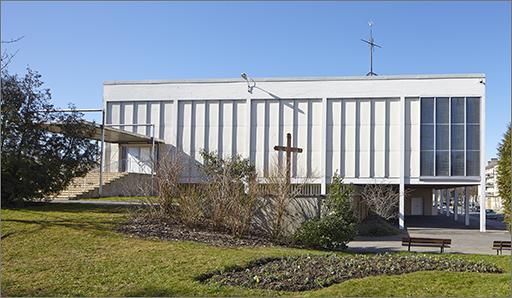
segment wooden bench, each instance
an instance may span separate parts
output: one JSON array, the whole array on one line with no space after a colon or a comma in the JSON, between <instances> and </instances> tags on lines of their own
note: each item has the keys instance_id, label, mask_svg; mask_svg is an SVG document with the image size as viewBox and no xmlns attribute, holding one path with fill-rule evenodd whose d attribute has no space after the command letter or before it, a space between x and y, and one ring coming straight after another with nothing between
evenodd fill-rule
<instances>
[{"instance_id":1,"label":"wooden bench","mask_svg":"<svg viewBox=\"0 0 512 298\"><path fill-rule=\"evenodd\" d=\"M402 238L402 246L406 246L408 247L408 251L410 251L411 247L411 246L426 247L438 247L440 248L440 252L443 253L445 247L446 248L450 248L451 243L451 239L447 239L427 238L417 238L412 237L408 238Z\"/></svg>"},{"instance_id":2,"label":"wooden bench","mask_svg":"<svg viewBox=\"0 0 512 298\"><path fill-rule=\"evenodd\" d=\"M511 250L512 248L511 241L493 241L493 249L497 251L497 255L499 255L503 253L503 250Z\"/></svg>"}]
</instances>

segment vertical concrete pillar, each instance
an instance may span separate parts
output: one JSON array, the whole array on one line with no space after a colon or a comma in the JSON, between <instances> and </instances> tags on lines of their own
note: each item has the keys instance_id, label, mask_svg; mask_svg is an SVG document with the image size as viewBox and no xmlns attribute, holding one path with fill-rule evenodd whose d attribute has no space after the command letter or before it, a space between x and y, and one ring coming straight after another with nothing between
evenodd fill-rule
<instances>
[{"instance_id":1,"label":"vertical concrete pillar","mask_svg":"<svg viewBox=\"0 0 512 298\"><path fill-rule=\"evenodd\" d=\"M486 203L485 184L481 183L478 189L479 194L480 210L480 232L486 232ZM481 180L485 180L485 176L482 176Z\"/></svg>"},{"instance_id":2,"label":"vertical concrete pillar","mask_svg":"<svg viewBox=\"0 0 512 298\"><path fill-rule=\"evenodd\" d=\"M467 187L464 187L464 207L465 221L465 225L468 226L469 226L470 222L469 205L469 199L467 193Z\"/></svg>"},{"instance_id":3,"label":"vertical concrete pillar","mask_svg":"<svg viewBox=\"0 0 512 298\"><path fill-rule=\"evenodd\" d=\"M399 195L399 228L404 230L405 226L404 220L405 212L405 140L406 136L405 129L406 128L405 123L405 97L401 97L400 100L400 172Z\"/></svg>"},{"instance_id":4,"label":"vertical concrete pillar","mask_svg":"<svg viewBox=\"0 0 512 298\"><path fill-rule=\"evenodd\" d=\"M450 212L450 194L449 189L444 189L444 194L446 206L445 207L445 215L448 216L449 216Z\"/></svg>"},{"instance_id":5,"label":"vertical concrete pillar","mask_svg":"<svg viewBox=\"0 0 512 298\"><path fill-rule=\"evenodd\" d=\"M442 215L444 211L444 199L443 190L438 190L439 200L440 203L439 208L439 214Z\"/></svg>"},{"instance_id":6,"label":"vertical concrete pillar","mask_svg":"<svg viewBox=\"0 0 512 298\"><path fill-rule=\"evenodd\" d=\"M322 128L322 165L321 165L323 176L322 175L321 186L321 194L324 195L327 193L327 186L326 188L327 180L327 153L328 155L327 148L327 117L328 113L327 108L328 110L327 98L322 98L322 120L321 124Z\"/></svg>"},{"instance_id":7,"label":"vertical concrete pillar","mask_svg":"<svg viewBox=\"0 0 512 298\"><path fill-rule=\"evenodd\" d=\"M458 201L459 203L458 194L459 196L458 188L454 188L454 197L453 201L454 219L456 221L458 221Z\"/></svg>"},{"instance_id":8,"label":"vertical concrete pillar","mask_svg":"<svg viewBox=\"0 0 512 298\"><path fill-rule=\"evenodd\" d=\"M247 96L246 101L246 114L245 118L246 122L246 132L245 130L246 138L246 155L249 160L252 161L251 156L251 144L253 136L251 134L252 131L251 126L253 121L252 116L252 98Z\"/></svg>"},{"instance_id":9,"label":"vertical concrete pillar","mask_svg":"<svg viewBox=\"0 0 512 298\"><path fill-rule=\"evenodd\" d=\"M438 189L437 191L439 206L438 204L439 213L437 214L442 214L443 208L443 199L441 190Z\"/></svg>"},{"instance_id":10,"label":"vertical concrete pillar","mask_svg":"<svg viewBox=\"0 0 512 298\"><path fill-rule=\"evenodd\" d=\"M479 186L480 194L480 229L481 233L486 231L486 200L485 175L486 159L485 150L486 146L485 133L486 129L485 112L486 104L485 87L486 89L485 79L480 81L480 88L482 88L482 95L480 105L480 168L480 188Z\"/></svg>"},{"instance_id":11,"label":"vertical concrete pillar","mask_svg":"<svg viewBox=\"0 0 512 298\"><path fill-rule=\"evenodd\" d=\"M432 211L432 215L437 215L438 213L438 200L437 191L436 189L432 189L432 198L433 202Z\"/></svg>"}]
</instances>

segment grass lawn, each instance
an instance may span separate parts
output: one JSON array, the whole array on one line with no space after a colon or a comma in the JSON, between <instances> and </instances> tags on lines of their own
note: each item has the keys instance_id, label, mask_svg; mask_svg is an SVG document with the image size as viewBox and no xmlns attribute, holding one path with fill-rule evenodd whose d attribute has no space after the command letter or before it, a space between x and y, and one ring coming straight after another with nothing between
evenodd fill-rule
<instances>
[{"instance_id":1,"label":"grass lawn","mask_svg":"<svg viewBox=\"0 0 512 298\"><path fill-rule=\"evenodd\" d=\"M270 296L287 294L297 296L469 296L511 296L511 273L503 274L457 273L449 272L419 272L396 276L381 276L352 280L319 290L299 293L273 292L261 290L201 284L193 279L200 274L234 264L242 265L253 259L271 256L279 256L321 252L283 248L222 248L189 242L175 242L134 238L114 232L112 228L127 215L126 207L85 205L79 204L46 204L23 209L1 210L2 253L1 284L1 296L192 296L228 295L232 296L261 295ZM505 256L463 255L445 255L448 259L455 257L492 262L510 272L510 257Z\"/></svg>"}]
</instances>

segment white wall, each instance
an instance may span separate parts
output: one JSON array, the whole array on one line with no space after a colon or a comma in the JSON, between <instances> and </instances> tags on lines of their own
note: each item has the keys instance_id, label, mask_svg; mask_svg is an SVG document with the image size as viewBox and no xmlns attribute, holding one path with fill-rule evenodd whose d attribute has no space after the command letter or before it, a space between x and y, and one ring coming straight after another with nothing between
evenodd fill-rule
<instances>
[{"instance_id":1,"label":"white wall","mask_svg":"<svg viewBox=\"0 0 512 298\"><path fill-rule=\"evenodd\" d=\"M187 162L188 176L192 182L199 177L195 164L202 162L199 152L203 148L225 156L240 154L249 158L256 166L261 176L267 175L274 163L284 162L284 154L273 151L274 145L286 145L286 134L291 132L293 145L304 149L303 153L293 154L292 173L295 178L312 177L314 182L319 183L324 176L328 182L336 171L345 177L345 181L356 183L382 182L398 184L401 164L400 153L403 147L405 156L404 173L408 184L429 184L419 178L420 116L419 96L484 96L484 88L479 75L416 77L340 78L320 80L267 80L257 80L257 86L265 91L255 89L253 94L248 94L246 83L238 80L185 82L128 82L106 83L104 87L104 97L107 104L107 121L114 124L151 123L156 125L156 137L164 140L170 150L176 146L190 158ZM401 144L400 132L401 126L400 111L402 99L405 105L405 144ZM109 146L106 153L113 159L119 158L115 146ZM322 99L327 101L327 118L323 122ZM127 130L145 134L150 132L140 128L123 127ZM322 139L322 129L326 130L326 143ZM455 181L450 179L449 183L469 183L463 180ZM322 155L325 151L325 165ZM443 183L437 180L431 183Z\"/></svg>"}]
</instances>

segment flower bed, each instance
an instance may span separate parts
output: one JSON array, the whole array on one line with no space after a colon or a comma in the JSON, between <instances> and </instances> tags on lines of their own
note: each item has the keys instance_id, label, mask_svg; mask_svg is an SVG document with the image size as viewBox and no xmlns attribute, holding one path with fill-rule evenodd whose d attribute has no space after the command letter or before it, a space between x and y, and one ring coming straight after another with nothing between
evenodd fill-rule
<instances>
[{"instance_id":1,"label":"flower bed","mask_svg":"<svg viewBox=\"0 0 512 298\"><path fill-rule=\"evenodd\" d=\"M199 226L194 229L186 226L182 224L170 221L160 221L141 218L134 218L120 225L117 230L120 232L139 237L146 238L158 238L163 240L190 241L205 243L213 246L230 247L249 247L260 246L265 247L277 245L264 237L252 236L248 235L240 238L235 237L227 233L212 230L209 226Z\"/></svg>"},{"instance_id":2,"label":"flower bed","mask_svg":"<svg viewBox=\"0 0 512 298\"><path fill-rule=\"evenodd\" d=\"M351 279L379 275L395 275L421 271L439 270L457 272L502 273L502 269L494 265L481 262L470 262L454 258L446 258L423 255L409 255L387 254L339 256L333 255L290 257L279 259L265 259L253 261L245 267L236 267L228 269L223 272L217 272L203 275L197 278L201 281L217 283L223 285L268 289L282 291L305 291L325 287Z\"/></svg>"}]
</instances>

